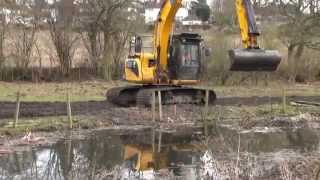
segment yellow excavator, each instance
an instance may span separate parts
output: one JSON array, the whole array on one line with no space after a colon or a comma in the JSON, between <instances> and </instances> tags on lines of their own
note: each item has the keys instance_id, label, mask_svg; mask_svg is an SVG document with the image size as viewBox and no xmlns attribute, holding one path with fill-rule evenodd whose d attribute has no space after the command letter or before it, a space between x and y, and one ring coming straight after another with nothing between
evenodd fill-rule
<instances>
[{"instance_id":1,"label":"yellow excavator","mask_svg":"<svg viewBox=\"0 0 320 180\"><path fill-rule=\"evenodd\" d=\"M180 163L188 164L192 164L192 156L190 157L191 154L196 154L193 152L205 151L205 147L197 144L182 144L174 143L162 145L161 152L153 152L152 145L132 144L124 144L124 161L130 161L134 164L133 169L137 171L141 172L149 170L158 170L172 168L173 164Z\"/></svg>"},{"instance_id":2,"label":"yellow excavator","mask_svg":"<svg viewBox=\"0 0 320 180\"><path fill-rule=\"evenodd\" d=\"M151 52L144 52L141 37L136 36L130 44L130 52L125 64L125 80L139 85L111 88L107 93L107 99L113 103L123 106L140 105L150 106L152 102L152 94L156 92L160 92L163 104L186 104L203 103L206 95L206 90L189 86L198 84L200 80L202 60L205 53L202 44L203 39L199 34L191 33L174 34L174 25L176 13L182 5L182 0L165 0L162 5L155 26L153 36L153 46ZM281 56L279 52L275 50L265 50L260 48L258 44L258 37L260 34L256 24L254 10L250 0L235 0L235 3L242 42L244 47L240 49L229 50L229 54L231 61L231 71L275 71L281 60ZM215 91L209 90L209 100L212 104L216 99Z\"/></svg>"}]
</instances>

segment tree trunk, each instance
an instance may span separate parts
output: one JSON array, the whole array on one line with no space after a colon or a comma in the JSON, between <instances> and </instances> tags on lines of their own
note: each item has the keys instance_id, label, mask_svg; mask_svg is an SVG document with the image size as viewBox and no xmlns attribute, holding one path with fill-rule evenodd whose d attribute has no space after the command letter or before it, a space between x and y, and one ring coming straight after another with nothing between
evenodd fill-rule
<instances>
[{"instance_id":1,"label":"tree trunk","mask_svg":"<svg viewBox=\"0 0 320 180\"><path fill-rule=\"evenodd\" d=\"M104 78L108 80L111 80L112 62L111 60L110 62L110 58L111 56L109 47L110 40L110 36L109 32L105 31L104 31L103 35L104 35L103 53L104 64L105 70L104 74Z\"/></svg>"},{"instance_id":2,"label":"tree trunk","mask_svg":"<svg viewBox=\"0 0 320 180\"><path fill-rule=\"evenodd\" d=\"M298 66L300 62L301 58L303 54L304 49L304 45L300 44L301 45L290 45L288 48L288 56L289 70L290 76L289 80L291 83L295 83L296 82L296 78L298 73Z\"/></svg>"},{"instance_id":3,"label":"tree trunk","mask_svg":"<svg viewBox=\"0 0 320 180\"><path fill-rule=\"evenodd\" d=\"M294 62L295 64L293 56L295 47L297 46L293 45L289 45L288 48L288 68L289 78L289 82L294 83L295 76L294 73Z\"/></svg>"},{"instance_id":4,"label":"tree trunk","mask_svg":"<svg viewBox=\"0 0 320 180\"><path fill-rule=\"evenodd\" d=\"M1 69L5 60L5 58L3 50L3 42L0 42L0 67Z\"/></svg>"},{"instance_id":5,"label":"tree trunk","mask_svg":"<svg viewBox=\"0 0 320 180\"><path fill-rule=\"evenodd\" d=\"M90 32L88 32L88 35L90 43L90 51L91 61L95 70L96 69L98 68L98 58L97 41L97 32L93 30Z\"/></svg>"},{"instance_id":6,"label":"tree trunk","mask_svg":"<svg viewBox=\"0 0 320 180\"><path fill-rule=\"evenodd\" d=\"M4 51L5 36L6 36L7 25L5 17L6 16L0 15L0 68L1 68L5 60Z\"/></svg>"},{"instance_id":7,"label":"tree trunk","mask_svg":"<svg viewBox=\"0 0 320 180\"><path fill-rule=\"evenodd\" d=\"M294 72L295 78L294 76L295 80L294 78L295 81L293 82L296 82L297 76L299 72L298 71L298 67L302 65L301 62L301 58L303 54L304 49L304 45L301 45L297 46L297 47L294 57L295 64L293 65L295 65L294 68Z\"/></svg>"},{"instance_id":8,"label":"tree trunk","mask_svg":"<svg viewBox=\"0 0 320 180\"><path fill-rule=\"evenodd\" d=\"M0 68L1 68L3 64L5 59L4 54L4 47L3 49L4 45L5 35L4 30L1 30L0 35Z\"/></svg>"},{"instance_id":9,"label":"tree trunk","mask_svg":"<svg viewBox=\"0 0 320 180\"><path fill-rule=\"evenodd\" d=\"M104 58L108 56L108 52L109 42L110 35L109 37L109 32L106 32L105 30L104 35L104 41L103 48L104 46L103 50L105 50L103 52Z\"/></svg>"}]
</instances>

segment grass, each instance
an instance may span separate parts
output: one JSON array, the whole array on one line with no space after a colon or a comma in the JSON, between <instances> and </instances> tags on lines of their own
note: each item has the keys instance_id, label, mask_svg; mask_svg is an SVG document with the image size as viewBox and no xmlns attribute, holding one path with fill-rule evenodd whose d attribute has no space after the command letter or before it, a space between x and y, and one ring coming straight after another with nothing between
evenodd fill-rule
<instances>
[{"instance_id":1,"label":"grass","mask_svg":"<svg viewBox=\"0 0 320 180\"><path fill-rule=\"evenodd\" d=\"M80 101L105 100L105 93L109 88L126 84L121 82L91 81L89 82L57 83L40 83L38 84L22 82L8 83L4 82L0 82L0 101L15 101L15 93L19 91L27 96L21 97L22 101L34 101L38 102L47 101L65 101L67 92L69 88L72 100L73 101ZM266 105L254 106L243 106L239 107L235 106L215 106L210 108L209 119L214 120L233 119L237 119L241 120L246 119L251 119L257 117L293 116L303 113L310 112L319 112L319 107L310 106L296 107L288 105L285 114L282 110L282 104L264 104ZM69 124L67 116L57 116L55 117L23 118L19 121L19 126L15 129L12 128L12 123L13 119L3 120L4 123L0 123L0 133L17 134L22 133L29 129L36 131L54 131L62 129L67 129ZM238 97L263 96L282 96L283 90L281 84L274 84L268 87L262 86L227 86L223 87L219 86L205 86L215 90L219 97L237 96ZM294 86L286 86L288 96L320 96L320 84L306 85L299 84ZM103 126L109 126L109 121L100 121L94 118L97 117L88 117L74 116L74 128L93 128Z\"/></svg>"},{"instance_id":2,"label":"grass","mask_svg":"<svg viewBox=\"0 0 320 180\"><path fill-rule=\"evenodd\" d=\"M286 110L284 113L282 105L278 104L273 104L272 107L269 103L265 105L253 106L243 106L239 107L235 106L215 106L209 109L209 119L213 119L216 120L220 118L227 119L236 119L248 117L248 118L257 117L267 117L274 116L272 117L287 116L293 116L298 115L304 113L319 113L319 107L313 106L300 106L302 107L287 105Z\"/></svg>"},{"instance_id":3,"label":"grass","mask_svg":"<svg viewBox=\"0 0 320 180\"><path fill-rule=\"evenodd\" d=\"M72 101L78 101L105 100L105 96L106 92L109 88L117 86L126 85L125 82L88 81L84 82L60 83L34 83L18 82L12 83L0 82L0 101L15 101L16 97L15 98L16 94L19 89L21 93L25 95L22 99L22 101L35 101L39 102L48 101L50 102L55 101L61 102L66 100L66 95L69 88L72 97ZM204 85L201 87L208 87L215 90L218 96L219 97L236 96L240 97L261 96L282 96L283 88L281 83L273 83L268 86L220 86ZM320 96L320 84L307 85L301 84L289 86L290 85L285 86L287 92L287 96Z\"/></svg>"},{"instance_id":4,"label":"grass","mask_svg":"<svg viewBox=\"0 0 320 180\"><path fill-rule=\"evenodd\" d=\"M12 83L0 82L0 101L15 101L16 97L16 93L19 91L24 95L21 99L28 102L32 101L41 102L47 101L51 102L55 101L60 102L66 100L67 92L69 89L73 101L80 101L101 100L105 100L105 94L107 90L111 87L116 86L117 82L113 83L102 81L94 81L92 82L84 82L62 83L37 83L39 84L32 83L20 82Z\"/></svg>"},{"instance_id":5,"label":"grass","mask_svg":"<svg viewBox=\"0 0 320 180\"><path fill-rule=\"evenodd\" d=\"M52 132L62 130L67 130L69 127L69 121L67 116L54 116L50 117L45 117L27 118L23 118L19 119L19 122L16 128L13 128L13 119L5 119L1 121L0 128L0 135L2 134L13 135L19 135L29 131L36 132L42 131L45 132ZM94 120L87 117L78 116L74 116L73 119L73 125L74 129L89 129L101 127L106 127L110 126L110 122L108 121L102 122L95 119Z\"/></svg>"},{"instance_id":6,"label":"grass","mask_svg":"<svg viewBox=\"0 0 320 180\"><path fill-rule=\"evenodd\" d=\"M283 85L280 83L275 82L267 86L260 85L258 86L209 86L209 87L215 90L218 96L231 96L246 97L259 96L263 96L282 97L283 91L284 87L285 88L287 96L320 96L320 84L315 84L309 85L305 84L287 85Z\"/></svg>"},{"instance_id":7,"label":"grass","mask_svg":"<svg viewBox=\"0 0 320 180\"><path fill-rule=\"evenodd\" d=\"M208 123L214 127L218 124L222 123L226 123L230 125L238 126L244 129L250 129L257 126L272 126L276 122L274 120L279 118L283 120L282 122L293 123L297 123L290 119L293 117L300 117L299 115L311 113L318 123L320 119L319 112L319 107L309 106L303 106L299 107L295 106L287 105L285 113L281 104L273 104L272 106L267 104L268 105L250 106L243 106L239 107L235 106L215 106L210 108L208 116ZM301 122L307 125L307 121ZM314 120L310 119L310 123ZM309 117L308 115L304 117Z\"/></svg>"}]
</instances>

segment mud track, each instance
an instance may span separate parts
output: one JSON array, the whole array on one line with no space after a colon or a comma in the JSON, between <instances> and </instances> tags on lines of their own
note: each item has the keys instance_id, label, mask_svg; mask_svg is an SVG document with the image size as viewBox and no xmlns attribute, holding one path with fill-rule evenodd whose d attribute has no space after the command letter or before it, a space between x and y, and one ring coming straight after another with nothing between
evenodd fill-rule
<instances>
[{"instance_id":1,"label":"mud track","mask_svg":"<svg viewBox=\"0 0 320 180\"><path fill-rule=\"evenodd\" d=\"M72 110L74 115L92 115L103 114L107 118L117 117L120 118L122 117L125 118L128 116L137 115L136 119L137 118L141 118L143 114L130 114L133 113L137 113L137 108L120 108L105 101L88 101L84 102L72 102ZM67 115L66 104L62 102L22 102L20 106L20 117L33 117L54 116L58 116ZM272 103L280 103L283 99L280 97L225 97L217 100L216 104L224 106L254 106ZM11 118L14 116L16 104L13 102L0 102L0 119L4 119ZM305 101L320 102L320 96L310 96L306 97L300 96L299 97L295 96L296 97L288 97L288 101Z\"/></svg>"}]
</instances>

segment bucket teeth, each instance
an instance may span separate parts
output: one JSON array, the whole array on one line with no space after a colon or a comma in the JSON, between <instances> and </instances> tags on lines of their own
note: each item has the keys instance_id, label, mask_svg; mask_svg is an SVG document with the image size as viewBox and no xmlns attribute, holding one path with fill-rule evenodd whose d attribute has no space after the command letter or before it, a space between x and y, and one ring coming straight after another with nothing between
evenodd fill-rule
<instances>
[{"instance_id":1,"label":"bucket teeth","mask_svg":"<svg viewBox=\"0 0 320 180\"><path fill-rule=\"evenodd\" d=\"M281 61L281 56L279 52L274 50L251 49L250 49L235 49L229 51L229 55L231 62L231 66L230 70L233 71L276 71Z\"/></svg>"}]
</instances>

